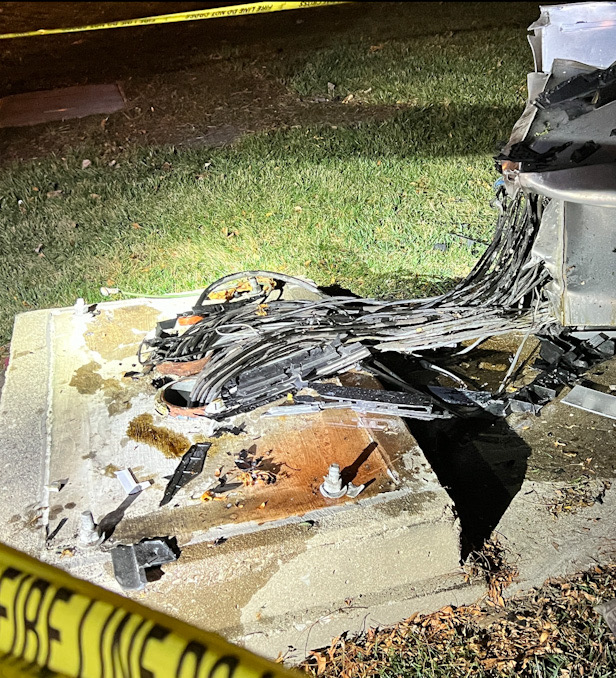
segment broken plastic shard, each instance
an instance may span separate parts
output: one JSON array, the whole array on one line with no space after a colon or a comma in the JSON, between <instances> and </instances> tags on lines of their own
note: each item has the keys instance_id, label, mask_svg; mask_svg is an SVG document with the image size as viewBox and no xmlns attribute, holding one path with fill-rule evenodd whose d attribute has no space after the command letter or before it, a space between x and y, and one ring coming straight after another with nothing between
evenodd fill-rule
<instances>
[{"instance_id":1,"label":"broken plastic shard","mask_svg":"<svg viewBox=\"0 0 616 678\"><path fill-rule=\"evenodd\" d=\"M152 482L150 480L138 483L131 469L122 469L122 470L115 472L115 474L124 489L128 495L136 494L150 486Z\"/></svg>"},{"instance_id":2,"label":"broken plastic shard","mask_svg":"<svg viewBox=\"0 0 616 678\"><path fill-rule=\"evenodd\" d=\"M177 492L189 482L202 472L206 456L208 451L212 443L197 443L190 448L183 456L178 465L165 490L163 498L159 505L163 506L170 502Z\"/></svg>"},{"instance_id":3,"label":"broken plastic shard","mask_svg":"<svg viewBox=\"0 0 616 678\"><path fill-rule=\"evenodd\" d=\"M49 491L60 492L68 482L69 478L65 478L59 479L51 482L47 487Z\"/></svg>"},{"instance_id":4,"label":"broken plastic shard","mask_svg":"<svg viewBox=\"0 0 616 678\"><path fill-rule=\"evenodd\" d=\"M379 414L388 414L405 417L428 420L439 418L448 418L452 415L433 406L433 401L429 396L419 393L406 393L391 391L350 387L342 387L329 384L314 383L310 386L324 398L334 402L338 406L346 406L358 412L367 412Z\"/></svg>"}]
</instances>

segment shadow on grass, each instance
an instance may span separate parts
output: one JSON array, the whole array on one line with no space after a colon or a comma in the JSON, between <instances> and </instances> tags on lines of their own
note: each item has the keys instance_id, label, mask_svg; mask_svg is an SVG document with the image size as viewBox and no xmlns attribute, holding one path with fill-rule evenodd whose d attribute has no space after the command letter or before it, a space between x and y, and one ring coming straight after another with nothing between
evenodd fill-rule
<instances>
[{"instance_id":1,"label":"shadow on grass","mask_svg":"<svg viewBox=\"0 0 616 678\"><path fill-rule=\"evenodd\" d=\"M432 158L497 154L505 143L521 111L514 107L481 105L454 105L432 104L424 107L392 107L391 116L385 120L370 120L370 105L362 106L367 121L350 122L347 126L331 128L333 124L344 120L337 120L329 106L327 123L319 122L318 117L298 113L293 122L306 130L282 130L244 138L243 147L265 157L279 154L287 160L294 157L300 160L338 159L368 157L376 161L391 158L411 159L415 157ZM348 107L340 105L341 117Z\"/></svg>"},{"instance_id":2,"label":"shadow on grass","mask_svg":"<svg viewBox=\"0 0 616 678\"><path fill-rule=\"evenodd\" d=\"M405 3L382 3L348 3L335 6L251 16L100 31L7 41L0 49L5 69L0 81L0 91L6 94L79 84L143 77L155 72L176 71L207 60L227 60L238 56L248 61L256 54L286 52L290 54L352 43L364 37L376 41L423 37L449 31L474 31L487 28L508 26L522 30L537 18L537 5L532 3ZM0 32L27 30L57 26L73 26L125 18L194 9L199 3L116 3L116 8L99 3L71 8L69 3L40 4L17 2L5 7L0 22Z\"/></svg>"}]
</instances>

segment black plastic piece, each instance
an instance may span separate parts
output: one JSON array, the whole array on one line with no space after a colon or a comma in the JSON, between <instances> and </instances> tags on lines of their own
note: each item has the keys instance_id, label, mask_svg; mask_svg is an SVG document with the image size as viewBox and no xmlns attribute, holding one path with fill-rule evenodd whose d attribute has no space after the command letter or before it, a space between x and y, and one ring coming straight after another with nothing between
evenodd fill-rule
<instances>
[{"instance_id":1,"label":"black plastic piece","mask_svg":"<svg viewBox=\"0 0 616 678\"><path fill-rule=\"evenodd\" d=\"M202 472L206 456L212 443L196 443L185 453L180 461L165 490L163 498L160 503L161 507L170 502L177 492L189 482Z\"/></svg>"}]
</instances>

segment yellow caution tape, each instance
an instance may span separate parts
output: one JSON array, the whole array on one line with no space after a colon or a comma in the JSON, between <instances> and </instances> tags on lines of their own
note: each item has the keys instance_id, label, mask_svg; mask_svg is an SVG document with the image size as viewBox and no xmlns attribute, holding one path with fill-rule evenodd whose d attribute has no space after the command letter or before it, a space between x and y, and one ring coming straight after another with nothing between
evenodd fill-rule
<instances>
[{"instance_id":1,"label":"yellow caution tape","mask_svg":"<svg viewBox=\"0 0 616 678\"><path fill-rule=\"evenodd\" d=\"M250 15L339 4L345 4L345 2L336 2L283 1L279 2L257 2L226 7L222 7L131 19L74 27L45 29L23 32L0 34L0 39L7 39L69 33L135 26L142 26L218 18Z\"/></svg>"},{"instance_id":2,"label":"yellow caution tape","mask_svg":"<svg viewBox=\"0 0 616 678\"><path fill-rule=\"evenodd\" d=\"M0 678L22 678L26 676L39 675L72 678L130 678L194 677L207 678L292 678L299 675L229 643L217 635L203 631L87 582L75 578L67 573L0 544Z\"/></svg>"}]
</instances>

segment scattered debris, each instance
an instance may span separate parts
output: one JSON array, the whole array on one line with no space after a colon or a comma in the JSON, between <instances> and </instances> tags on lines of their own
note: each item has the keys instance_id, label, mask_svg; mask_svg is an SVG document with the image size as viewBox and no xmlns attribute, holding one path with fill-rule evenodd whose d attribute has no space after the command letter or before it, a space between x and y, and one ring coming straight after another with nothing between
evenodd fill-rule
<instances>
[{"instance_id":1,"label":"scattered debris","mask_svg":"<svg viewBox=\"0 0 616 678\"><path fill-rule=\"evenodd\" d=\"M126 590L142 590L147 582L147 570L175 561L179 557L180 552L175 539L167 538L158 538L156 539L145 539L136 544L128 545L118 545L111 549L111 553L114 575L121 587Z\"/></svg>"},{"instance_id":2,"label":"scattered debris","mask_svg":"<svg viewBox=\"0 0 616 678\"><path fill-rule=\"evenodd\" d=\"M597 674L610 675L614 670L614 642L599 614L614 616L613 593L616 586L616 566L595 567L584 573L571 577L548 580L542 587L503 601L504 607L495 606L489 600L466 606L447 606L431 613L417 613L394 626L369 628L358 636L344 634L333 639L330 646L313 651L300 667L311 676L361 678L365 676L396 675L431 675L450 678L466 678L470 676L558 676L564 678Z\"/></svg>"},{"instance_id":3,"label":"scattered debris","mask_svg":"<svg viewBox=\"0 0 616 678\"><path fill-rule=\"evenodd\" d=\"M80 520L79 535L79 539L82 544L89 546L96 544L100 541L100 536L97 531L95 522L91 511L88 510L81 513Z\"/></svg>"},{"instance_id":4,"label":"scattered debris","mask_svg":"<svg viewBox=\"0 0 616 678\"><path fill-rule=\"evenodd\" d=\"M124 489L128 495L137 494L151 485L152 481L150 480L138 483L131 469L124 469L115 472L115 474Z\"/></svg>"},{"instance_id":5,"label":"scattered debris","mask_svg":"<svg viewBox=\"0 0 616 678\"><path fill-rule=\"evenodd\" d=\"M517 566L509 562L506 551L495 536L485 542L480 550L471 552L464 566L468 580L478 577L484 578L488 585L487 600L488 604L503 607L504 603L502 595L503 589L510 585L518 574Z\"/></svg>"},{"instance_id":6,"label":"scattered debris","mask_svg":"<svg viewBox=\"0 0 616 678\"><path fill-rule=\"evenodd\" d=\"M49 525L46 526L46 530L47 534L46 539L47 546L57 535L64 526L68 520L68 518L64 517L59 522L53 531L49 533Z\"/></svg>"},{"instance_id":7,"label":"scattered debris","mask_svg":"<svg viewBox=\"0 0 616 678\"><path fill-rule=\"evenodd\" d=\"M165 490L163 498L160 503L161 507L169 503L178 491L202 472L206 456L208 451L212 443L196 443L185 453L177 467Z\"/></svg>"},{"instance_id":8,"label":"scattered debris","mask_svg":"<svg viewBox=\"0 0 616 678\"><path fill-rule=\"evenodd\" d=\"M265 460L263 456L259 457L256 456L256 449L250 450L241 450L234 462L236 466L241 472L239 478L243 486L250 486L259 483L267 485L275 483L277 478L278 467L271 469L266 468Z\"/></svg>"},{"instance_id":9,"label":"scattered debris","mask_svg":"<svg viewBox=\"0 0 616 678\"><path fill-rule=\"evenodd\" d=\"M572 514L576 513L581 509L592 506L596 503L602 503L606 493L611 488L611 482L592 479L584 477L573 485L556 489L555 492L556 497L554 501L547 504L548 511L556 518L562 514Z\"/></svg>"}]
</instances>

